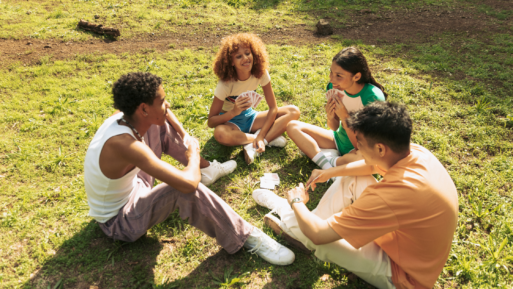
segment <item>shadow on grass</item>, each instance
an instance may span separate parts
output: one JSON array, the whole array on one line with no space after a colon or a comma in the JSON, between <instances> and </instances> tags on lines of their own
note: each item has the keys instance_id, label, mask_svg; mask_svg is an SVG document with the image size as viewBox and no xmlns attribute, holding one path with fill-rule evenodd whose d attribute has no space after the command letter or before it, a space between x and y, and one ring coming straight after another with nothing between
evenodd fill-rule
<instances>
[{"instance_id":1,"label":"shadow on grass","mask_svg":"<svg viewBox=\"0 0 513 289\"><path fill-rule=\"evenodd\" d=\"M63 243L53 257L43 263L41 267L22 288L89 288L92 284L104 288L110 287L123 288L151 288L151 282L154 278L152 270L156 263L156 258L163 247L156 238L148 237L143 237L132 243L119 242L107 238L101 230L96 221L92 220L84 224L83 228L72 237Z\"/></svg>"}]
</instances>

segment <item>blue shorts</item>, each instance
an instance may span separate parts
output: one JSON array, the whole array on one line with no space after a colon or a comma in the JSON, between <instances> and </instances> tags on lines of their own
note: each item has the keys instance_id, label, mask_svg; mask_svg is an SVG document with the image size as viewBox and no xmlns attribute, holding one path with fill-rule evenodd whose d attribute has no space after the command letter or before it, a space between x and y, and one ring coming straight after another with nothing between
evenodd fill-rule
<instances>
[{"instance_id":1,"label":"blue shorts","mask_svg":"<svg viewBox=\"0 0 513 289\"><path fill-rule=\"evenodd\" d=\"M232 123L238 127L242 132L246 133L250 133L253 124L258 112L256 111L252 108L248 108L227 122ZM220 113L221 116L224 113Z\"/></svg>"}]
</instances>

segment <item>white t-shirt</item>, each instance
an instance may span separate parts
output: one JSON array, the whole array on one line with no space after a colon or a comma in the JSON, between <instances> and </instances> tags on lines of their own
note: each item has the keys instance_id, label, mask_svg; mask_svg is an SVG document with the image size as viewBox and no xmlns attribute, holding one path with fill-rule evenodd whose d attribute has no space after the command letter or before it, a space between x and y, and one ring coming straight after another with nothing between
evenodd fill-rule
<instances>
[{"instance_id":1,"label":"white t-shirt","mask_svg":"<svg viewBox=\"0 0 513 289\"><path fill-rule=\"evenodd\" d=\"M267 69L261 78L257 78L252 75L245 81L234 80L225 82L220 80L214 92L215 97L216 97L224 102L222 110L225 111L229 111L233 109L236 98L241 94L248 91L255 91L259 85L263 87L269 83L271 79L269 74Z\"/></svg>"}]
</instances>

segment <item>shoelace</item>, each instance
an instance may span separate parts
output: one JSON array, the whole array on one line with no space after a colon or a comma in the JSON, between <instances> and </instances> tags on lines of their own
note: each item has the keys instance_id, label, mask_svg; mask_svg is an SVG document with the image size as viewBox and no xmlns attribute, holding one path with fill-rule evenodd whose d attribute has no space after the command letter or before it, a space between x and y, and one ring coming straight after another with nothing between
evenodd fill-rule
<instances>
[{"instance_id":1,"label":"shoelace","mask_svg":"<svg viewBox=\"0 0 513 289\"><path fill-rule=\"evenodd\" d=\"M223 168L222 164L215 160L210 164L213 166L213 167L219 170L224 174L227 174L227 171L226 173L224 166Z\"/></svg>"},{"instance_id":2,"label":"shoelace","mask_svg":"<svg viewBox=\"0 0 513 289\"><path fill-rule=\"evenodd\" d=\"M263 242L263 238L265 238L265 236L260 235L258 239L258 242L256 246L252 249L248 250L248 252L252 254L256 254L261 248L268 248L272 251L276 252L279 251L280 247L280 245L276 242L273 241L269 242Z\"/></svg>"}]
</instances>

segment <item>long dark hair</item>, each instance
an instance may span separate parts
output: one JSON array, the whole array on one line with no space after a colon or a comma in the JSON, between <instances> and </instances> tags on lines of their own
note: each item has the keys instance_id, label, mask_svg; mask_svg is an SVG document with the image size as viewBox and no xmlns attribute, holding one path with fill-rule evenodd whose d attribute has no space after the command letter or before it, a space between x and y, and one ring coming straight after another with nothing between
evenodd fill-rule
<instances>
[{"instance_id":1,"label":"long dark hair","mask_svg":"<svg viewBox=\"0 0 513 289\"><path fill-rule=\"evenodd\" d=\"M359 72L361 73L361 78L356 82L360 84L370 83L382 90L386 100L388 95L385 91L383 86L374 79L368 66L366 59L362 53L357 48L353 47L349 47L344 49L335 55L332 60L343 69L355 75Z\"/></svg>"}]
</instances>

